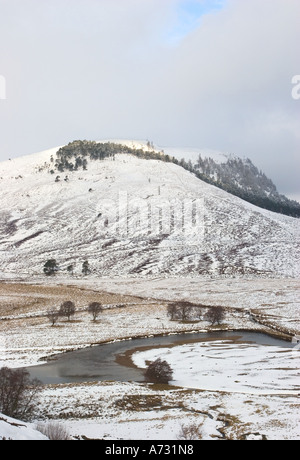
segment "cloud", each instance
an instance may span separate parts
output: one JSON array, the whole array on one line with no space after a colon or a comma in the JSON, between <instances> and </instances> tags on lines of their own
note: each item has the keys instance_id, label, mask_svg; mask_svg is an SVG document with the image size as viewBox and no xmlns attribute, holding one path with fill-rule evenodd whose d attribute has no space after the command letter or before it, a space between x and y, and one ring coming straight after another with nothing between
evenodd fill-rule
<instances>
[{"instance_id":1,"label":"cloud","mask_svg":"<svg viewBox=\"0 0 300 460\"><path fill-rule=\"evenodd\" d=\"M160 145L197 146L230 151L249 157L279 184L282 192L299 190L295 171L299 156L299 137L297 125L300 103L291 97L293 75L299 74L297 48L300 38L298 23L300 5L298 0L210 0L71 0L0 0L0 73L6 80L6 100L0 100L0 158L29 153L65 143L77 138L149 138Z\"/></svg>"},{"instance_id":2,"label":"cloud","mask_svg":"<svg viewBox=\"0 0 300 460\"><path fill-rule=\"evenodd\" d=\"M266 0L262 2L257 0L245 1L232 0L227 3L227 7L202 17L199 27L186 37L178 47L169 61L165 73L165 87L156 92L161 96L160 106L165 108L169 141L176 131L177 139L182 144L189 139L189 143L195 145L207 145L213 148L229 150L252 158L283 187L282 175L293 177L291 166L299 155L299 106L291 97L291 76L297 72L296 45L299 41L300 34L297 22L300 12L300 5L298 1ZM288 186L297 187L298 180L295 175Z\"/></svg>"},{"instance_id":3,"label":"cloud","mask_svg":"<svg viewBox=\"0 0 300 460\"><path fill-rule=\"evenodd\" d=\"M7 146L11 145L21 153L29 151L25 141L30 139L33 149L44 143L57 142L60 137L65 141L71 136L79 137L84 134L98 137L101 130L105 136L113 133L118 136L118 126L125 117L127 109L123 106L136 99L135 85L139 85L139 78L149 64L149 72L154 70L151 65L153 52L156 47L156 33L164 19L170 2L166 0L163 5L157 0L121 0L110 1L106 0L75 0L71 2L66 0L14 0L0 1L3 8L0 20L0 37L2 61L1 73L6 77L8 97L7 104L0 107L1 124L9 129L4 130ZM18 130L19 143L12 141L14 130Z\"/></svg>"}]
</instances>

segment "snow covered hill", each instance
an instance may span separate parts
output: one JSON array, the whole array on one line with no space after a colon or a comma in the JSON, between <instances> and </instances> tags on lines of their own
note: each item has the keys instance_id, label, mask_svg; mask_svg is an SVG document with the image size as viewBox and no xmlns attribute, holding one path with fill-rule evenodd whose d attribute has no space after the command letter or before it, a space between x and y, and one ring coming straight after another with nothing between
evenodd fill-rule
<instances>
[{"instance_id":1,"label":"snow covered hill","mask_svg":"<svg viewBox=\"0 0 300 460\"><path fill-rule=\"evenodd\" d=\"M86 169L59 172L53 167L58 147L44 152L15 159L0 164L0 278L5 279L17 277L26 278L43 274L43 268L46 261L55 259L59 267L58 274L71 275L82 275L82 263L88 261L88 271L97 276L192 275L239 275L252 274L278 276L296 276L300 275L299 250L299 220L267 211L257 207L200 180L193 174L174 163L142 158L122 153L103 160L89 160Z\"/></svg>"}]
</instances>

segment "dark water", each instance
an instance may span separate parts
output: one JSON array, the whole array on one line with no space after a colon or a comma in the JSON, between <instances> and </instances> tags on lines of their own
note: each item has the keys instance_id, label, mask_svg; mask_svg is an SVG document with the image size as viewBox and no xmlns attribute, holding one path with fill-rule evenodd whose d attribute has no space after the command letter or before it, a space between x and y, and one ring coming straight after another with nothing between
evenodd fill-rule
<instances>
[{"instance_id":1,"label":"dark water","mask_svg":"<svg viewBox=\"0 0 300 460\"><path fill-rule=\"evenodd\" d=\"M144 347L154 347L180 344L191 341L219 339L220 340L232 338L241 342L250 342L265 345L272 345L282 347L291 347L291 343L276 339L260 333L234 332L211 332L206 333L180 334L176 335L129 340L95 346L79 350L58 355L57 359L53 360L41 365L26 368L29 372L32 378L37 378L42 382L46 384L55 383L67 383L89 381L143 381L143 371L138 369L121 365L116 362L116 357L137 348Z\"/></svg>"}]
</instances>

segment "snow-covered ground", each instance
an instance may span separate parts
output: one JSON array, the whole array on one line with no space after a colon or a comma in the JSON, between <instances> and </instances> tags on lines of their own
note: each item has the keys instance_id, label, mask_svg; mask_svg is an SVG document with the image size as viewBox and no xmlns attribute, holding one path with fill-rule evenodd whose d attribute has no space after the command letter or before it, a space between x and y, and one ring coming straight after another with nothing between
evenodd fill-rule
<instances>
[{"instance_id":1,"label":"snow-covered ground","mask_svg":"<svg viewBox=\"0 0 300 460\"><path fill-rule=\"evenodd\" d=\"M170 332L174 333L195 330L202 330L208 327L208 323L203 321L191 324L171 321L167 314L167 302L163 301L143 300L133 296L132 300L125 296L107 297L108 304L97 322L93 322L90 316L85 310L90 300L96 300L104 304L104 294L99 289L99 294L90 290L71 289L67 298L65 287L54 287L44 290L38 289L40 302L44 306L40 308L37 303L33 303L26 285L22 285L24 299L28 297L28 306L25 313L19 314L5 315L0 322L0 363L13 367L26 366L40 363L41 358L57 353L85 347L95 343L100 343L133 337L143 337L151 335L162 335ZM73 321L60 320L53 328L46 316L48 307L58 307L65 300L70 298L75 301L77 307L82 307L76 314ZM249 320L248 315L238 314L229 311L224 328L244 328L247 324L249 328L263 330L263 328ZM49 300L45 301L43 295L47 295ZM119 304L125 305L121 308L117 308Z\"/></svg>"},{"instance_id":2,"label":"snow-covered ground","mask_svg":"<svg viewBox=\"0 0 300 460\"><path fill-rule=\"evenodd\" d=\"M178 386L216 391L235 392L253 394L293 394L298 395L300 391L300 353L296 350L266 345L233 343L229 340L222 341L221 340L187 344L167 349L154 349L143 352L138 352L133 355L133 361L139 368L147 368L147 362L152 362L159 358L168 362L174 371L172 383Z\"/></svg>"},{"instance_id":3,"label":"snow-covered ground","mask_svg":"<svg viewBox=\"0 0 300 460\"><path fill-rule=\"evenodd\" d=\"M257 279L239 280L167 279L148 280L128 279L94 279L86 280L78 279L59 280L55 286L52 280L47 279L48 285L44 280L35 286L28 284L5 284L0 287L0 303L1 307L0 326L0 363L15 367L38 363L41 358L56 353L87 346L93 343L99 343L132 337L164 334L170 332L177 332L206 329L209 323L203 322L189 324L171 321L167 314L167 305L169 301L186 300L208 306L223 305L226 309L224 328L231 329L266 330L271 333L278 331L288 332L291 336L300 334L299 315L299 283L295 280L261 280ZM61 303L66 300L72 300L78 310L73 322L59 321L56 327L52 327L46 316L48 308L60 308ZM91 301L100 301L106 309L95 324L85 310Z\"/></svg>"},{"instance_id":4,"label":"snow-covered ground","mask_svg":"<svg viewBox=\"0 0 300 460\"><path fill-rule=\"evenodd\" d=\"M88 260L93 273L98 276L185 276L191 275L230 276L255 274L274 277L283 276L297 277L300 273L299 252L299 220L261 209L204 182L179 166L161 161L140 159L131 155L121 154L104 161L89 161L87 170L58 172L50 173L55 168L50 155L55 156L56 149L0 163L0 279L29 279L43 273L43 266L48 259L56 259L61 271L66 275L68 266L73 265L74 273L80 275L83 261Z\"/></svg>"},{"instance_id":5,"label":"snow-covered ground","mask_svg":"<svg viewBox=\"0 0 300 460\"><path fill-rule=\"evenodd\" d=\"M189 345L180 348L153 350L146 360L159 356L172 362L176 387L162 388L146 384L111 382L85 383L46 386L42 392L34 423L47 423L52 420L62 423L67 429L72 437L106 439L177 439L182 425L199 424L204 439L224 438L229 439L259 439L263 437L270 439L300 439L299 424L299 355L289 348L278 349L248 344L233 344L218 341ZM210 327L204 320L193 324L170 321L166 312L167 299L190 299L194 301L210 300L209 305L226 304L226 318L221 328L227 329L272 330L253 321L248 312L249 308L259 312L267 304L277 310L279 302L292 304L297 296L295 280L278 280L275 289L275 280L186 280L184 285L175 280L162 279L157 281L135 280L110 280L86 281L73 279L73 284L53 284L53 280L34 286L27 284L5 285L2 301L6 300L6 315L0 323L2 344L1 361L3 365L18 366L37 363L42 356L106 341L129 337L193 330L204 330ZM70 323L62 320L53 328L44 315L50 305L58 307L67 294L83 308L90 300L100 300L107 306L96 325L87 313L81 309ZM142 366L146 355L140 355L139 359ZM105 285L107 290L116 294L105 294ZM135 297L128 296L128 292L135 293ZM116 304L123 304L123 308L117 308Z\"/></svg>"},{"instance_id":6,"label":"snow-covered ground","mask_svg":"<svg viewBox=\"0 0 300 460\"><path fill-rule=\"evenodd\" d=\"M30 424L19 421L6 416L0 413L0 440L47 440L47 437L35 429L34 424Z\"/></svg>"},{"instance_id":7,"label":"snow-covered ground","mask_svg":"<svg viewBox=\"0 0 300 460\"><path fill-rule=\"evenodd\" d=\"M132 293L143 298L157 299L164 302L181 300L213 306L220 305L232 310L237 310L244 315L251 314L263 323L283 332L285 331L291 334L300 335L300 285L298 279L286 278L242 277L216 278L195 276L175 277L165 275L154 277L143 278L131 277L111 277L95 278L91 280L85 280L85 287L96 287L105 291L118 293L123 295ZM79 286L83 283L79 279L75 280L68 279L68 283Z\"/></svg>"},{"instance_id":8,"label":"snow-covered ground","mask_svg":"<svg viewBox=\"0 0 300 460\"><path fill-rule=\"evenodd\" d=\"M197 425L201 427L203 439L260 439L264 436L270 440L300 440L299 423L299 397L293 394L282 395L270 394L248 394L236 392L208 391L171 387L165 389L144 384L104 382L100 383L75 385L64 385L46 388L42 396L43 402L39 408L38 423L47 423L49 418L63 423L67 428L71 436L81 438L85 437L98 439L177 440L181 426Z\"/></svg>"},{"instance_id":9,"label":"snow-covered ground","mask_svg":"<svg viewBox=\"0 0 300 460\"><path fill-rule=\"evenodd\" d=\"M145 361L159 357L168 361L174 369L173 387L165 388L148 384L105 382L74 385L73 384L52 386L44 390L38 415L40 419L54 418L64 422L71 435L78 438L115 439L177 439L182 426L198 425L203 439L300 439L299 424L299 351L295 352L285 348L260 346L253 344L240 344L219 340L185 345L168 349L164 348L133 354L133 361L140 366L145 368Z\"/></svg>"},{"instance_id":10,"label":"snow-covered ground","mask_svg":"<svg viewBox=\"0 0 300 460\"><path fill-rule=\"evenodd\" d=\"M14 421L24 427L21 429L0 421L0 437L17 439L21 436L26 439L43 439L42 435L35 430L36 425L46 425L52 421L64 426L72 439L141 440L177 440L182 426L198 425L203 439L249 439L300 440L299 423L299 397L292 394L281 395L273 394L248 394L236 392L210 391L172 387L165 389L144 384L112 382L87 383L49 386L43 390L35 421L29 425L18 421ZM0 417L7 420L6 416Z\"/></svg>"},{"instance_id":11,"label":"snow-covered ground","mask_svg":"<svg viewBox=\"0 0 300 460\"><path fill-rule=\"evenodd\" d=\"M139 336L209 329L209 324L203 320L192 324L171 321L167 314L167 302L184 300L210 306L222 305L227 309L223 330L240 329L289 333L290 337L300 334L299 311L299 220L260 209L203 182L178 166L153 160L143 160L127 155L117 155L114 161L90 162L88 170L63 174L56 183L50 158L58 149L52 150L0 164L1 225L0 230L0 279L8 281L0 284L0 365L16 367L39 363L43 357L93 344ZM143 367L146 360L161 356L173 363L176 387L163 388L146 384L110 382L45 386L42 392L35 423L53 419L64 423L72 436L103 439L176 439L182 425L200 424L204 438L249 439L299 439L299 350L278 349L217 341L161 350L151 350L148 355L136 355L134 359ZM48 308L58 308L65 299L74 301L78 311L72 322L62 321L52 328L46 316ZM0 437L28 436L35 439L34 425L19 427L0 415ZM93 322L85 310L90 301L100 301L105 308L98 322ZM43 276L43 265L51 257L57 260L60 270L55 279ZM85 260L89 261L92 273L84 278L80 268ZM73 277L66 269L71 264L75 266Z\"/></svg>"}]
</instances>

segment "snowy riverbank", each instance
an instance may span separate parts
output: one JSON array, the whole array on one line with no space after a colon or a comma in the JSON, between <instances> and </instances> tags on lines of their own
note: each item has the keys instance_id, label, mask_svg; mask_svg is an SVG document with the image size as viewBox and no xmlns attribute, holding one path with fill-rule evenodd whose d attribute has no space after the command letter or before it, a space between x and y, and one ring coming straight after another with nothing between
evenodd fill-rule
<instances>
[{"instance_id":1,"label":"snowy riverbank","mask_svg":"<svg viewBox=\"0 0 300 460\"><path fill-rule=\"evenodd\" d=\"M299 428L299 357L289 349L277 350L242 344L235 346L229 343L217 341L176 349L151 350L150 355L139 355L140 365L158 355L173 363L176 387L163 387L131 382L97 382L45 386L41 394L40 403L33 423L47 423L52 420L62 423L73 438L120 439L177 439L182 425L199 424L204 439L300 439ZM213 305L226 305L226 314L223 329L243 329L275 332L272 328L254 322L249 313L264 314L263 321L277 327L292 325L291 333L299 323L297 300L296 280L259 280L254 281L232 280L211 281L189 280L185 289L166 280L158 280L152 284L153 290L143 281L111 283L102 280L86 286L46 286L14 285L11 292L6 284L2 291L2 302L6 305L5 316L0 323L1 364L15 367L38 363L41 357L98 343L132 337L207 329L210 325L203 320L193 324L171 321L167 314L167 302L176 298L186 300L188 292L191 300ZM62 300L66 300L66 293L70 299L76 299L81 308L71 323L63 320L52 328L44 313L51 306L59 306ZM84 309L86 304L93 299L102 300L106 308L98 321L94 323ZM296 315L283 316L287 309ZM116 294L106 294L105 289Z\"/></svg>"}]
</instances>

